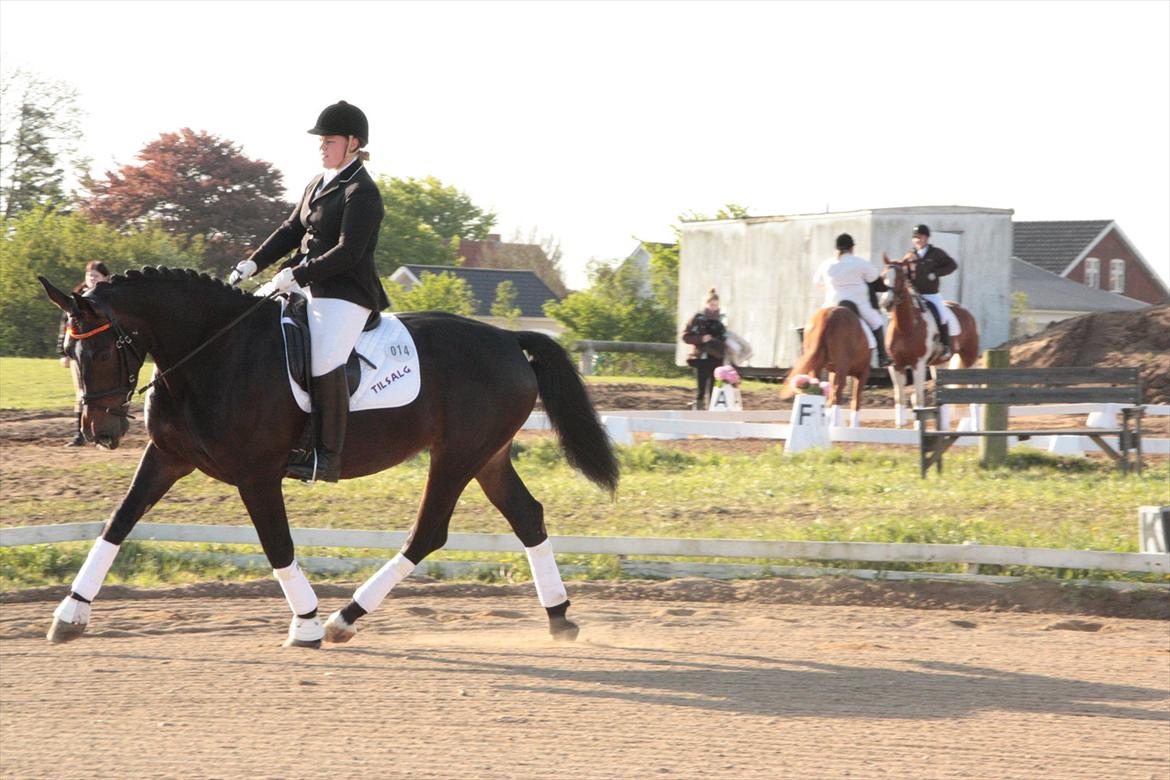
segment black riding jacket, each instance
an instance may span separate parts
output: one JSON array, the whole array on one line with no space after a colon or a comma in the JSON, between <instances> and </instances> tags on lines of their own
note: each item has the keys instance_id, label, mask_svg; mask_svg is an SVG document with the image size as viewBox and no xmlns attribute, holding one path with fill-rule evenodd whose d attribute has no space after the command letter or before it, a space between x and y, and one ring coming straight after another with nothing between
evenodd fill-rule
<instances>
[{"instance_id":1,"label":"black riding jacket","mask_svg":"<svg viewBox=\"0 0 1170 780\"><path fill-rule=\"evenodd\" d=\"M343 299L375 311L389 307L389 301L378 278L374 261L374 254L384 210L380 191L360 160L355 160L318 192L324 174L314 178L307 187L300 203L288 218L251 256L259 271L295 249L299 250L280 267L295 267L294 276L301 287L308 287L315 297ZM304 267L297 267L306 256L309 261Z\"/></svg>"}]
</instances>

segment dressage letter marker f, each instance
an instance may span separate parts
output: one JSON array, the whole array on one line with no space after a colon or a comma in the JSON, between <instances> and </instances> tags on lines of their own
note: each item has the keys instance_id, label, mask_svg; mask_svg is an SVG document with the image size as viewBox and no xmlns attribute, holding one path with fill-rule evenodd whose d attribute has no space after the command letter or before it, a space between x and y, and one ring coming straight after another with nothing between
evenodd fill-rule
<instances>
[{"instance_id":1,"label":"dressage letter marker f","mask_svg":"<svg viewBox=\"0 0 1170 780\"><path fill-rule=\"evenodd\" d=\"M803 426L806 418L811 417L812 413L811 406L807 404L801 404L798 417L798 425Z\"/></svg>"}]
</instances>

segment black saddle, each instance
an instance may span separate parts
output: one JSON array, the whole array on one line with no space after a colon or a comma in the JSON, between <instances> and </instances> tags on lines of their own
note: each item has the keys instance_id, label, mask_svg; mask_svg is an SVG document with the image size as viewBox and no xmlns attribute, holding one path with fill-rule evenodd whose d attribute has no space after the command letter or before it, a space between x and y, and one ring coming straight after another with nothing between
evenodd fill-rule
<instances>
[{"instance_id":1,"label":"black saddle","mask_svg":"<svg viewBox=\"0 0 1170 780\"><path fill-rule=\"evenodd\" d=\"M860 313L857 305L852 300L842 300L836 304L837 306L848 309L854 314L860 317Z\"/></svg>"},{"instance_id":2,"label":"black saddle","mask_svg":"<svg viewBox=\"0 0 1170 780\"><path fill-rule=\"evenodd\" d=\"M311 356L311 346L310 331L307 318L307 298L297 293L290 293L282 318L281 325L283 329L286 343L289 372L293 380L307 393L312 394L310 378ZM374 364L354 349L346 361L346 376L349 393L352 397L360 382L362 361L374 369ZM373 311L362 329L364 333L376 328L380 322L380 312Z\"/></svg>"}]
</instances>

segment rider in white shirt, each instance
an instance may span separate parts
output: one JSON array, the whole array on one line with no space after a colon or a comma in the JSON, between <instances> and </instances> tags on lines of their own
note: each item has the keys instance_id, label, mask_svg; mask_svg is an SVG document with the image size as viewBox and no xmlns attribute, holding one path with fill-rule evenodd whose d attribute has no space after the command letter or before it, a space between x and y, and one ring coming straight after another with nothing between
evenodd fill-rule
<instances>
[{"instance_id":1,"label":"rider in white shirt","mask_svg":"<svg viewBox=\"0 0 1170 780\"><path fill-rule=\"evenodd\" d=\"M885 367L891 364L885 349L882 316L870 305L869 284L879 279L878 270L867 260L852 253L854 242L850 234L841 234L836 238L837 257L821 263L814 276L814 284L825 292L824 307L838 306L844 301L852 302L864 323L874 332L879 366Z\"/></svg>"}]
</instances>

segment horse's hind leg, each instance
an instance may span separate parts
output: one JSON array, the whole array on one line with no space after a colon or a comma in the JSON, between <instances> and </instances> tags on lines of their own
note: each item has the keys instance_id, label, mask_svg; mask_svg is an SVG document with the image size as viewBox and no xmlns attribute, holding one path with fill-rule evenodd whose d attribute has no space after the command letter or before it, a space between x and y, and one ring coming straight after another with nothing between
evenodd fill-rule
<instances>
[{"instance_id":1,"label":"horse's hind leg","mask_svg":"<svg viewBox=\"0 0 1170 780\"><path fill-rule=\"evenodd\" d=\"M397 554L355 591L352 599L346 607L331 614L325 625L325 640L331 642L346 642L356 634L356 620L376 609L395 586L409 575L426 556L443 547L446 542L449 522L459 497L479 466L468 469L464 466L450 464L450 459L432 450L431 465L424 494L415 523L401 551Z\"/></svg>"},{"instance_id":2,"label":"horse's hind leg","mask_svg":"<svg viewBox=\"0 0 1170 780\"><path fill-rule=\"evenodd\" d=\"M285 596L293 615L284 647L320 648L324 634L324 629L317 614L318 600L310 584L296 561L280 479L269 478L262 481L238 485L239 492L257 531L261 545Z\"/></svg>"},{"instance_id":3,"label":"horse's hind leg","mask_svg":"<svg viewBox=\"0 0 1170 780\"><path fill-rule=\"evenodd\" d=\"M552 547L544 525L543 506L529 492L510 461L510 443L492 458L476 477L489 500L502 513L525 548L540 603L546 610L550 623L550 632L554 639L573 641L577 636L579 628L565 616L570 602L554 558Z\"/></svg>"},{"instance_id":4,"label":"horse's hind leg","mask_svg":"<svg viewBox=\"0 0 1170 780\"><path fill-rule=\"evenodd\" d=\"M859 376L851 376L851 404L850 427L855 428L860 427L860 413L861 397L863 386L863 382Z\"/></svg>"},{"instance_id":5,"label":"horse's hind leg","mask_svg":"<svg viewBox=\"0 0 1170 780\"><path fill-rule=\"evenodd\" d=\"M127 494L113 513L71 585L70 593L53 612L54 619L47 636L48 641L55 643L66 642L80 637L86 628L91 612L91 603L96 596L122 543L139 520L177 481L194 470L191 465L168 458L151 442L146 448Z\"/></svg>"}]
</instances>

